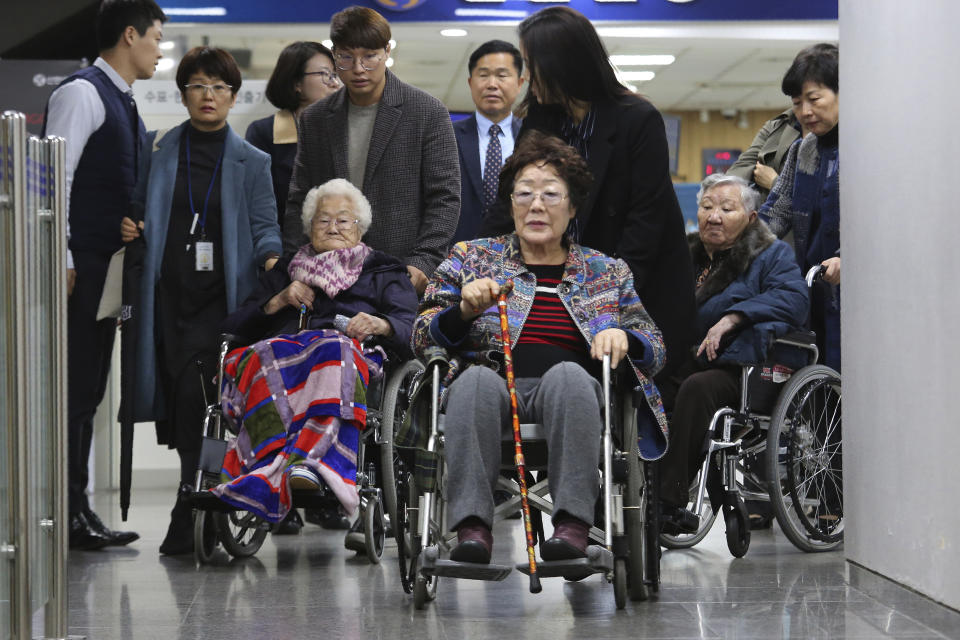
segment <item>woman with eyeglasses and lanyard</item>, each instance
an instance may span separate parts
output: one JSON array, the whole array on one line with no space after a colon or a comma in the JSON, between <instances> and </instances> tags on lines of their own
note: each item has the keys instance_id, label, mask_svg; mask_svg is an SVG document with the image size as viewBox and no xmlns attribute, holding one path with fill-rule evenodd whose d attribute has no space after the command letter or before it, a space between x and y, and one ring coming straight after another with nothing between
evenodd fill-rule
<instances>
[{"instance_id":1,"label":"woman with eyeglasses and lanyard","mask_svg":"<svg viewBox=\"0 0 960 640\"><path fill-rule=\"evenodd\" d=\"M282 228L284 219L282 208L286 202L297 146L300 113L308 106L332 94L342 86L335 70L332 52L322 44L310 41L296 41L283 49L266 87L265 96L279 110L272 115L252 122L247 129L245 139L251 144L271 156L271 171L275 196L280 209L279 222Z\"/></svg>"},{"instance_id":2,"label":"woman with eyeglasses and lanyard","mask_svg":"<svg viewBox=\"0 0 960 640\"><path fill-rule=\"evenodd\" d=\"M160 553L170 555L193 552L192 508L183 498L198 467L205 402L197 365L200 361L209 398L218 391L213 386L221 321L249 295L258 282L258 271L272 268L281 251L281 237L271 179L269 157L241 139L225 122L241 84L240 70L227 50L198 46L185 54L175 77L190 119L173 129L148 134L140 155L140 178L134 192L131 213L121 224L121 238L129 244L142 235L144 245L142 274L135 312L137 374L132 401L135 421L156 421L159 443L178 450L181 467L181 488Z\"/></svg>"}]
</instances>

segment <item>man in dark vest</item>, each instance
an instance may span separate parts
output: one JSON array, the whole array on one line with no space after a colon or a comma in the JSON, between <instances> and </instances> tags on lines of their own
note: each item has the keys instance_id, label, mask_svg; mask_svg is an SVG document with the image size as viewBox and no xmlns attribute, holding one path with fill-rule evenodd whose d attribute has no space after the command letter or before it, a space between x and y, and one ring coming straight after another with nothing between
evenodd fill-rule
<instances>
[{"instance_id":1,"label":"man in dark vest","mask_svg":"<svg viewBox=\"0 0 960 640\"><path fill-rule=\"evenodd\" d=\"M138 156L145 131L134 101L131 86L135 80L151 78L161 54L159 46L166 17L154 0L102 0L97 19L97 40L100 53L94 64L68 77L50 96L45 119L45 134L66 138L66 179L68 198L68 469L68 499L71 549L97 549L110 545L125 545L139 538L138 533L109 530L91 509L86 496L94 414L105 392L116 328L115 319L96 320L96 316L111 255L121 248L120 221L126 214L137 177Z\"/></svg>"}]
</instances>

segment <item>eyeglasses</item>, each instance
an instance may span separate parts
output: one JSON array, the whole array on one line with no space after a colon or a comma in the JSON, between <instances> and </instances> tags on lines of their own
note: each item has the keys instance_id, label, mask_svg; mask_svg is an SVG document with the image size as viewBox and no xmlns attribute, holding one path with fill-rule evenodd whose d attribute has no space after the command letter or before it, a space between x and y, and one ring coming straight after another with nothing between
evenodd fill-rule
<instances>
[{"instance_id":1,"label":"eyeglasses","mask_svg":"<svg viewBox=\"0 0 960 640\"><path fill-rule=\"evenodd\" d=\"M328 85L339 86L340 82L336 74L327 70L322 70L318 71L304 72L303 76L310 76L315 75L320 77L321 81Z\"/></svg>"},{"instance_id":2,"label":"eyeglasses","mask_svg":"<svg viewBox=\"0 0 960 640\"><path fill-rule=\"evenodd\" d=\"M358 219L354 218L338 217L334 219L324 217L314 218L312 225L321 230L329 228L332 224L338 231L345 231L359 223Z\"/></svg>"},{"instance_id":3,"label":"eyeglasses","mask_svg":"<svg viewBox=\"0 0 960 640\"><path fill-rule=\"evenodd\" d=\"M208 90L218 97L223 97L232 92L232 86L230 85L219 83L210 85L206 84L197 83L195 84L188 84L184 86L185 91L195 94L202 95L206 95Z\"/></svg>"},{"instance_id":4,"label":"eyeglasses","mask_svg":"<svg viewBox=\"0 0 960 640\"><path fill-rule=\"evenodd\" d=\"M555 206L559 204L568 197L568 194L562 194L556 191L534 192L530 190L520 190L512 193L511 198L514 203L519 206L531 206L536 198L539 197L545 206Z\"/></svg>"},{"instance_id":5,"label":"eyeglasses","mask_svg":"<svg viewBox=\"0 0 960 640\"><path fill-rule=\"evenodd\" d=\"M384 51L380 53L371 53L359 57L361 67L366 71L371 71L375 69L384 58L386 54ZM346 71L350 71L354 69L356 62L358 58L352 55L336 53L334 57L336 66L339 70Z\"/></svg>"}]
</instances>

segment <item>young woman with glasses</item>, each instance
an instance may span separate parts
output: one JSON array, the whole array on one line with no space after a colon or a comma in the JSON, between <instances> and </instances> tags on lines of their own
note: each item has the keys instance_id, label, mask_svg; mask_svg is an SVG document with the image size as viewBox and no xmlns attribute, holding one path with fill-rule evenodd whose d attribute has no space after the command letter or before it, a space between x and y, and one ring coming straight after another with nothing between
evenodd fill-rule
<instances>
[{"instance_id":1,"label":"young woman with glasses","mask_svg":"<svg viewBox=\"0 0 960 640\"><path fill-rule=\"evenodd\" d=\"M265 96L279 110L272 115L249 124L245 137L248 142L271 156L271 170L274 191L279 210L279 224L283 226L283 211L287 197L297 145L299 116L306 107L332 94L342 86L334 67L333 53L321 43L298 40L283 49L266 87Z\"/></svg>"}]
</instances>

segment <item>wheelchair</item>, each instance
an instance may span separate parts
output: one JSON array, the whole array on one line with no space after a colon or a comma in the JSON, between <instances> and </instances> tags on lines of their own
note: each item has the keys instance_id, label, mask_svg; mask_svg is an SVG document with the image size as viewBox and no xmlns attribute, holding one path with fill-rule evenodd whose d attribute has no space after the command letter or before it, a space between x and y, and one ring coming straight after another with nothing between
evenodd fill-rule
<instances>
[{"instance_id":1,"label":"wheelchair","mask_svg":"<svg viewBox=\"0 0 960 640\"><path fill-rule=\"evenodd\" d=\"M208 490L221 482L220 475L228 444L227 432L237 435L231 422L224 418L219 397L206 405L200 462L191 499L194 504L194 553L197 563L205 564L211 561L219 545L233 558L252 557L260 549L273 524L253 513L239 509L221 500ZM359 517L344 539L344 547L366 557L374 565L381 561L391 516L395 519L396 501L393 479L392 449L383 434L392 432L392 420L384 421L385 398L389 388L397 388L389 376L390 371L397 368L398 357L388 354L379 377L371 376L367 391L367 428L361 432L358 443L356 484L359 497ZM331 490L323 482L317 490L291 489L292 508L338 508L339 502ZM238 337L226 334L221 337L217 376L218 389L223 379L225 360L232 346L242 342ZM378 449L390 462L378 484L379 470L385 468L375 453ZM395 372L402 378L405 367Z\"/></svg>"},{"instance_id":2,"label":"wheelchair","mask_svg":"<svg viewBox=\"0 0 960 640\"><path fill-rule=\"evenodd\" d=\"M641 461L637 448L637 419L635 405L645 401L642 388L624 388L625 375L617 376L617 390L608 355L603 362L603 393L604 403L602 455L598 478L602 516L597 519L602 526L591 526L586 559L537 562L537 575L543 578L561 576L574 581L599 573L612 584L616 606L623 609L628 599L642 601L659 589L659 515L655 464ZM447 362L442 350L434 349L424 368L412 373L408 389L427 384L430 408L425 422L416 428L425 430L425 447L411 450L409 442L397 437L395 454L398 508L395 529L399 553L401 581L405 593L412 593L414 608L419 610L435 598L441 577L494 581L504 580L515 568L507 565L462 563L440 558L455 545L457 533L451 532L445 514L447 468L444 459L444 416L441 412L442 396L441 381ZM510 493L510 498L495 507L494 523L507 518L521 507L519 482L512 477L514 444L511 434L502 443L502 465L497 487ZM543 425L520 424L527 470L542 472L547 467ZM553 513L547 481L543 475L528 483L528 500L532 516ZM516 570L529 575L529 563L516 564ZM541 523L535 535L541 544L545 539ZM413 413L413 422L424 418L423 413ZM402 400L410 412L410 397Z\"/></svg>"},{"instance_id":3,"label":"wheelchair","mask_svg":"<svg viewBox=\"0 0 960 640\"><path fill-rule=\"evenodd\" d=\"M750 543L750 524L744 500L769 501L781 530L795 547L808 553L833 550L843 541L841 382L840 374L827 366L816 364L819 354L813 332L793 332L772 342L772 360L766 364L743 364L741 372L741 396L738 408L722 407L714 413L707 435L706 458L691 487L689 509L701 518L697 533L660 536L663 546L673 549L689 548L702 541L714 524L720 504L724 515L727 545L732 555L739 558L746 554ZM818 264L805 276L809 286L823 271ZM715 495L705 500L711 473L720 477L712 483Z\"/></svg>"}]
</instances>

